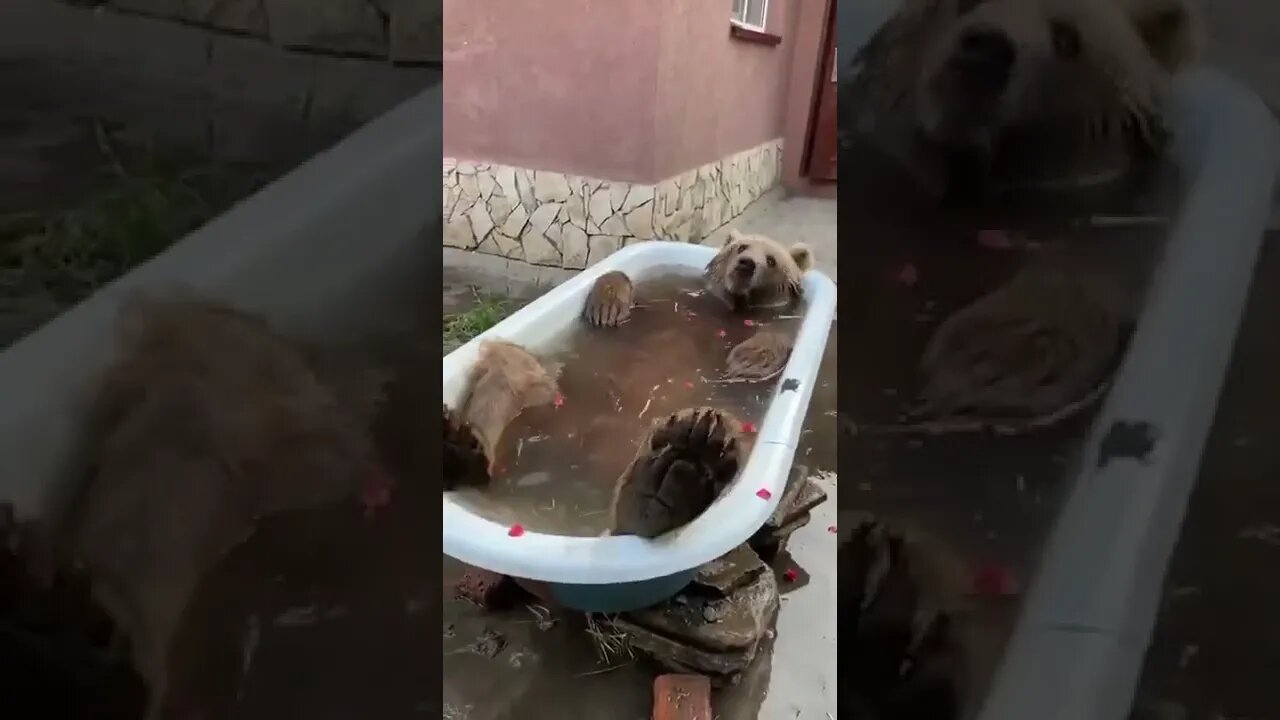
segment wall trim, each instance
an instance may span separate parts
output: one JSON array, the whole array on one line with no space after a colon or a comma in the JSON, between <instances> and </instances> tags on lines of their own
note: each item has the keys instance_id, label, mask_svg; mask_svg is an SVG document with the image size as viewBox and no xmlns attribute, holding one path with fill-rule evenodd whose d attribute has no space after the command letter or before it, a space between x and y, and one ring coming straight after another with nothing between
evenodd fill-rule
<instances>
[{"instance_id":1,"label":"wall trim","mask_svg":"<svg viewBox=\"0 0 1280 720\"><path fill-rule=\"evenodd\" d=\"M444 246L535 264L572 270L581 269L630 244L660 238L697 243L742 213L753 202L780 183L783 139L778 138L652 184L597 179L551 171L449 158L443 160Z\"/></svg>"}]
</instances>

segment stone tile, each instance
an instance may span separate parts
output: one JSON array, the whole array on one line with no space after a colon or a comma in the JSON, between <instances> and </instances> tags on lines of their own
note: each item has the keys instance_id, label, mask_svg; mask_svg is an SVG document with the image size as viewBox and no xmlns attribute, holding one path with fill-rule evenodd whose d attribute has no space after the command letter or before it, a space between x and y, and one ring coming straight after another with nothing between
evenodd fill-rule
<instances>
[{"instance_id":1,"label":"stone tile","mask_svg":"<svg viewBox=\"0 0 1280 720\"><path fill-rule=\"evenodd\" d=\"M442 25L443 11L441 0L388 0L388 7L386 11L389 16L389 58L395 62L442 62L443 29Z\"/></svg>"},{"instance_id":2,"label":"stone tile","mask_svg":"<svg viewBox=\"0 0 1280 720\"><path fill-rule=\"evenodd\" d=\"M326 0L323 12L317 11L316 0L261 0L266 10L272 41L283 47L305 49L317 49L387 58L388 48L387 28L381 15L375 7L364 0Z\"/></svg>"},{"instance_id":3,"label":"stone tile","mask_svg":"<svg viewBox=\"0 0 1280 720\"><path fill-rule=\"evenodd\" d=\"M589 253L588 237L585 231L572 225L566 224L563 228L561 247L563 255L563 267L574 269L582 269L586 267Z\"/></svg>"},{"instance_id":4,"label":"stone tile","mask_svg":"<svg viewBox=\"0 0 1280 720\"><path fill-rule=\"evenodd\" d=\"M533 181L533 193L535 200L541 203L562 203L568 200L572 192L564 175L558 172L546 171L535 171Z\"/></svg>"}]
</instances>

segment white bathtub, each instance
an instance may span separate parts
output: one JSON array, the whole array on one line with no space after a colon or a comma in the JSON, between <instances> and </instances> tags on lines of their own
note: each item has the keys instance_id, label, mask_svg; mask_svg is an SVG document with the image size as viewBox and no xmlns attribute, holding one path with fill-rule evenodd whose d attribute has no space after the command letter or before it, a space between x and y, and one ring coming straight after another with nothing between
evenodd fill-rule
<instances>
[{"instance_id":1,"label":"white bathtub","mask_svg":"<svg viewBox=\"0 0 1280 720\"><path fill-rule=\"evenodd\" d=\"M519 578L558 584L606 586L668 578L677 590L684 574L742 544L763 525L776 506L786 482L836 308L836 286L827 276L812 270L804 278L805 303L802 324L782 379L798 379L799 388L785 392L775 389L753 449L737 480L707 511L685 527L654 540L630 536L608 537L574 537L527 532L517 538L508 536L509 527L476 515L449 493L443 494L443 552L463 563ZM656 240L627 247L569 280L444 358L443 366L443 400L452 407L458 401L468 369L474 361L480 342L499 337L522 345L535 352L562 336L577 324L588 291L598 276L612 270L623 270L636 282L655 272L687 267L690 274L699 274L716 252L712 247ZM766 501L756 494L764 487L772 496Z\"/></svg>"}]
</instances>

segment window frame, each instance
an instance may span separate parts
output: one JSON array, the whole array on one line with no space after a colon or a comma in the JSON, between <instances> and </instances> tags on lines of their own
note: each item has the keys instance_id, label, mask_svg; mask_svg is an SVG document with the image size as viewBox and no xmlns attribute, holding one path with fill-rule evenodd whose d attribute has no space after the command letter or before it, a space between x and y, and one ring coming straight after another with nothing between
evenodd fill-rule
<instances>
[{"instance_id":1,"label":"window frame","mask_svg":"<svg viewBox=\"0 0 1280 720\"><path fill-rule=\"evenodd\" d=\"M731 4L730 23L737 27L765 34L768 22L769 0L740 0L740 10L735 11ZM761 21L759 25L748 22L746 18L753 2L758 2L761 6ZM738 5L738 0L735 0L734 5Z\"/></svg>"}]
</instances>

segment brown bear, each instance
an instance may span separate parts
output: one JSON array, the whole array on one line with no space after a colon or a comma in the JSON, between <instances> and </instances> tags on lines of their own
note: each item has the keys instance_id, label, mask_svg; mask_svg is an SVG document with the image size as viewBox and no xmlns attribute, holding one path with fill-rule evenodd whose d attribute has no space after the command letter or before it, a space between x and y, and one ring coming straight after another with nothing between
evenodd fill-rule
<instances>
[{"instance_id":1,"label":"brown bear","mask_svg":"<svg viewBox=\"0 0 1280 720\"><path fill-rule=\"evenodd\" d=\"M491 477L502 435L514 419L525 409L551 403L558 392L554 369L543 364L523 347L505 340L488 340L480 345L478 358L469 373L466 389L455 412L444 407L444 491L452 490L461 485L485 485ZM482 467L479 457L485 458Z\"/></svg>"},{"instance_id":2,"label":"brown bear","mask_svg":"<svg viewBox=\"0 0 1280 720\"><path fill-rule=\"evenodd\" d=\"M807 244L797 243L788 248L767 236L745 234L736 229L730 229L725 243L704 269L703 278L706 289L735 312L764 308L786 308L803 295L803 274L813 267L813 255ZM778 375L790 354L791 341L786 335L774 333L762 339L749 339L731 351L728 380L762 380ZM583 314L589 323L598 327L615 327L629 318L634 299L634 291L631 281L624 273L613 271L599 277L588 295Z\"/></svg>"},{"instance_id":3,"label":"brown bear","mask_svg":"<svg viewBox=\"0 0 1280 720\"><path fill-rule=\"evenodd\" d=\"M841 82L841 115L861 138L878 138L880 147L902 160L923 184L946 193L989 192L994 184L1073 184L1107 179L1161 147L1164 139L1163 106L1171 74L1195 60L1201 49L1201 29L1189 0L907 0L899 12L859 52Z\"/></svg>"},{"instance_id":4,"label":"brown bear","mask_svg":"<svg viewBox=\"0 0 1280 720\"><path fill-rule=\"evenodd\" d=\"M362 418L352 414L319 379L300 350L259 318L220 304L192 298L132 298L121 314L121 354L103 378L91 409L93 475L61 534L74 558L83 563L94 583L94 593L129 639L137 666L150 687L149 716L161 715L166 698L169 647L190 598L205 572L254 531L256 520L286 509L315 507L355 495L367 482L386 482Z\"/></svg>"},{"instance_id":5,"label":"brown bear","mask_svg":"<svg viewBox=\"0 0 1280 720\"><path fill-rule=\"evenodd\" d=\"M986 199L995 185L1058 188L1100 183L1149 166L1164 142L1164 102L1171 75L1197 59L1202 39L1198 17L1187 0L911 0L859 54L844 89L847 112L868 136L880 136L927 186L939 184L950 199ZM1095 258L1059 252L1033 262L1005 285L955 314L938 328L921 363L922 387L918 418L940 418L960 412L1041 419L1094 396L1130 331L1147 270L1097 281L1094 276L1114 274ZM895 129L909 130L904 149Z\"/></svg>"}]
</instances>

